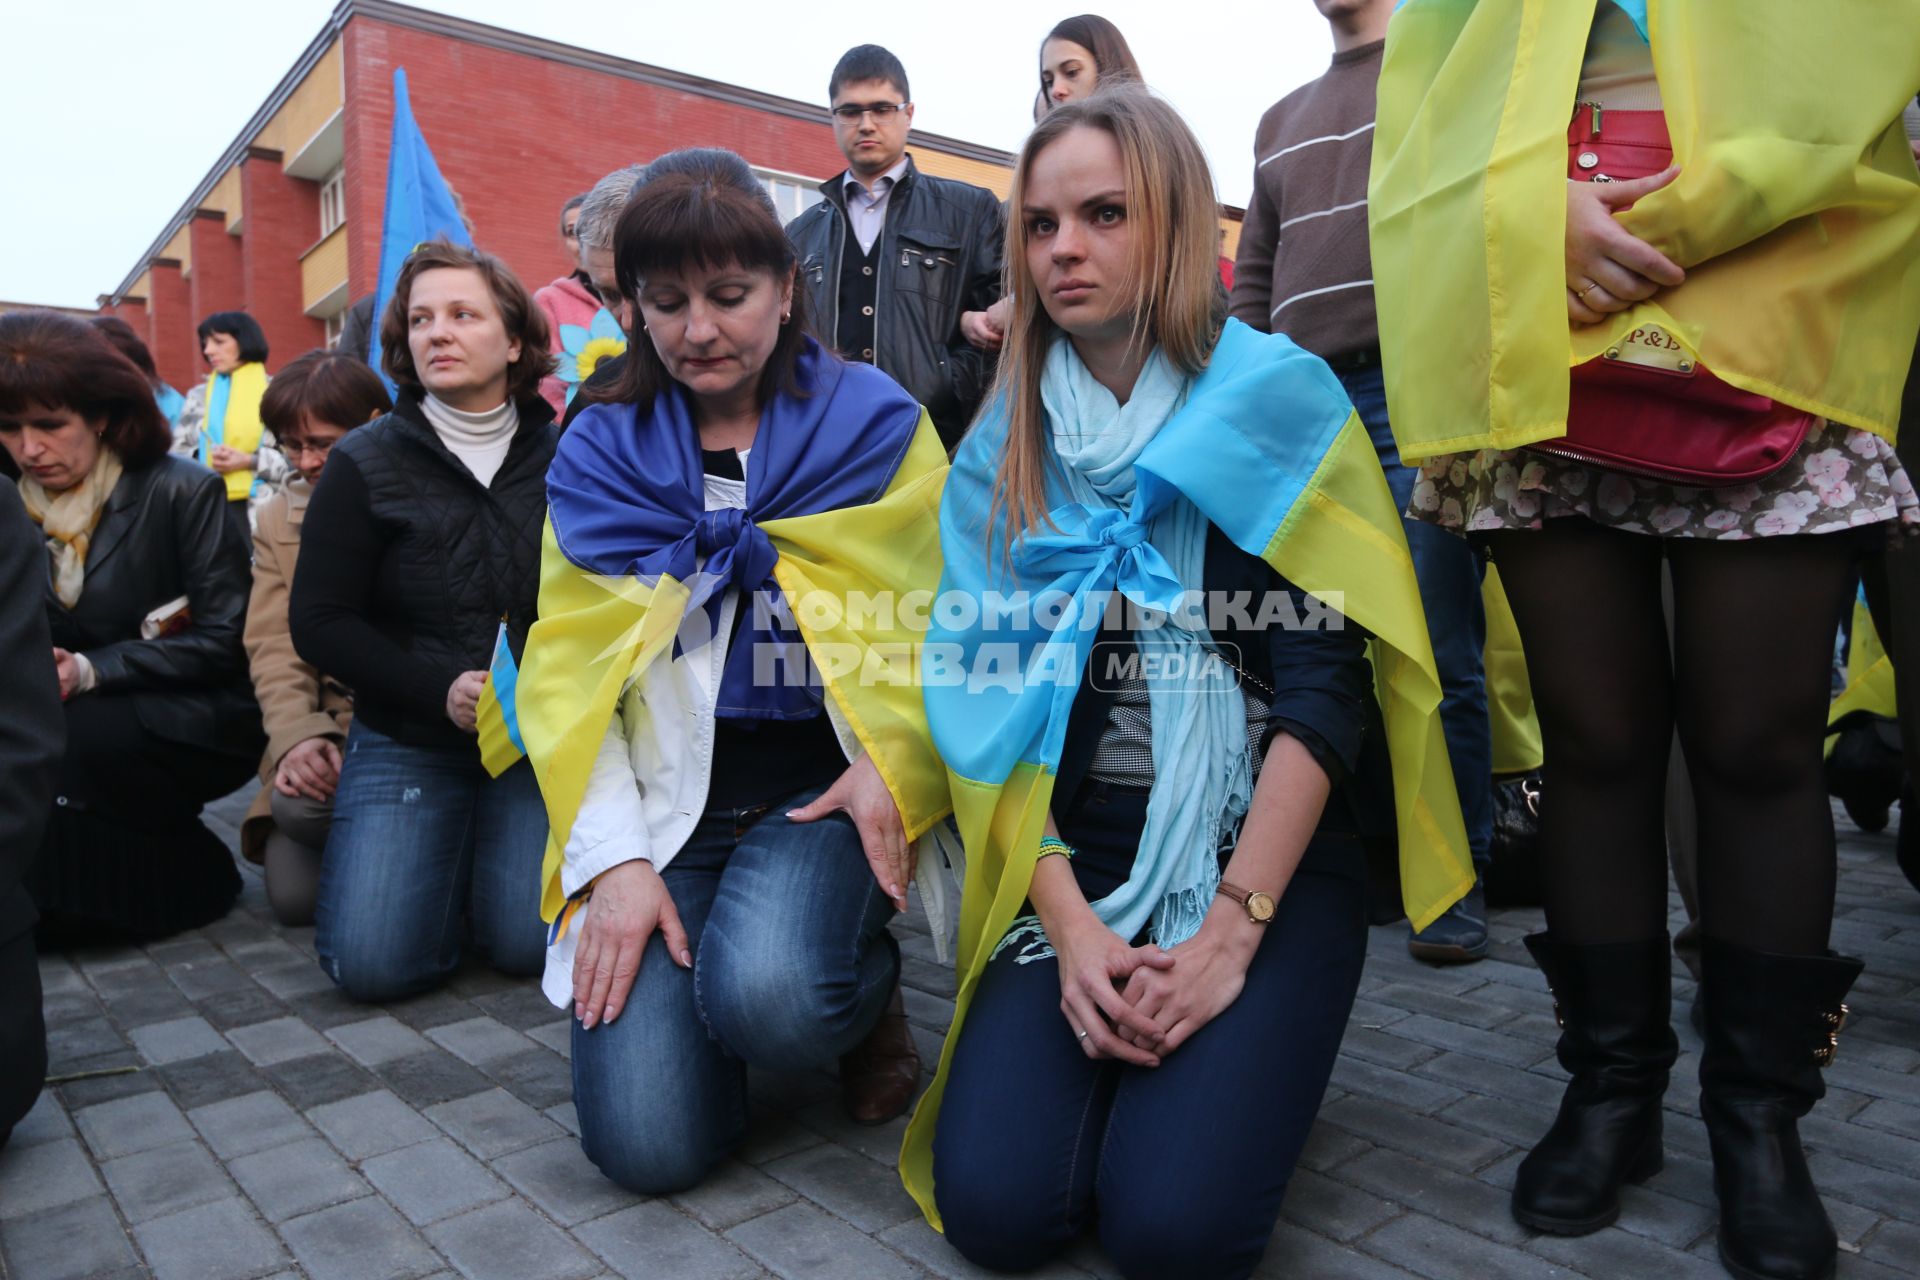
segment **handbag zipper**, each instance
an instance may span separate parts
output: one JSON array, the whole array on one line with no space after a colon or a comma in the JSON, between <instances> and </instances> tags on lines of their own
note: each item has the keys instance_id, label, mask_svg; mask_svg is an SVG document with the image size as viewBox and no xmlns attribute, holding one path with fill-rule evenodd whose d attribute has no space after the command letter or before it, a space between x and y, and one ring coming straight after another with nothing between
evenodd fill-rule
<instances>
[{"instance_id":1,"label":"handbag zipper","mask_svg":"<svg viewBox=\"0 0 1920 1280\"><path fill-rule=\"evenodd\" d=\"M1715 483L1699 477L1602 456L1571 446L1555 442L1536 442L1522 447L1528 449L1637 478L1650 479L1686 488L1703 489L1723 488L1746 483L1755 483L1777 472L1791 459L1791 455L1777 466L1760 475Z\"/></svg>"}]
</instances>

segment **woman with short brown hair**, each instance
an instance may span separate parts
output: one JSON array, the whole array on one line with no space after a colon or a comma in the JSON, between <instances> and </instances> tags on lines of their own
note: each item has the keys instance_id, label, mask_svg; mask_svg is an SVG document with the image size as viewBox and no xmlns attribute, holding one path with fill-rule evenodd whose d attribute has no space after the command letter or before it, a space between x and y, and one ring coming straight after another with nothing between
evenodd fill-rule
<instances>
[{"instance_id":1,"label":"woman with short brown hair","mask_svg":"<svg viewBox=\"0 0 1920 1280\"><path fill-rule=\"evenodd\" d=\"M381 326L384 369L401 390L395 411L345 437L332 451L308 509L288 613L299 657L354 689L355 717L346 739L316 905L316 946L323 968L350 996L368 1001L394 998L438 985L459 963L466 913L474 943L502 971L530 975L542 967L543 931L538 914L539 874L547 823L531 768L522 762L491 778L475 741L477 705L501 634L517 656L535 611L546 471L558 439L551 408L536 389L550 365L545 320L512 272L491 255L436 240L418 248L401 269Z\"/></svg>"},{"instance_id":2,"label":"woman with short brown hair","mask_svg":"<svg viewBox=\"0 0 1920 1280\"><path fill-rule=\"evenodd\" d=\"M263 745L240 639L248 586L245 546L228 521L225 484L201 466L167 455L169 432L144 374L83 320L32 310L0 318L0 473L14 480L46 546L46 608L65 713L67 748L42 851L25 882L40 912L42 943L151 939L208 923L226 912L241 884L226 847L198 820L202 806L244 783Z\"/></svg>"}]
</instances>

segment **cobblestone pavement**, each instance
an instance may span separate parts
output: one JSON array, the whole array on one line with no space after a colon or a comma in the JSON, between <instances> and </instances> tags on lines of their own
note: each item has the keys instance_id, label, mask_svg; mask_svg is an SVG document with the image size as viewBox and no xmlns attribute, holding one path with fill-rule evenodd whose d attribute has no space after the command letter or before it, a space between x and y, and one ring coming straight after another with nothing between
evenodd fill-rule
<instances>
[{"instance_id":1,"label":"cobblestone pavement","mask_svg":"<svg viewBox=\"0 0 1920 1280\"><path fill-rule=\"evenodd\" d=\"M312 930L274 926L250 867L245 897L225 921L154 946L44 958L53 1073L70 1075L133 1067L51 1087L0 1156L0 1271L11 1280L247 1280L265 1276L344 1280L463 1275L473 1279L785 1277L793 1280L981 1276L922 1223L892 1171L903 1123L863 1131L841 1120L832 1079L755 1077L751 1142L695 1193L649 1202L603 1180L579 1152L569 1085L567 1024L533 987L470 967L447 990L386 1008L357 1007L335 994L311 958ZM1509 1218L1506 1195L1523 1147L1545 1130L1560 1089L1545 987L1518 942L1538 913L1497 914L1494 959L1451 970L1410 961L1399 927L1374 930L1366 975L1329 1093L1260 1275L1310 1278L1715 1277L1713 1190L1693 1079L1699 1042L1682 1015L1691 988L1675 988L1683 1057L1668 1099L1666 1171L1628 1194L1620 1225L1578 1241L1530 1235ZM1862 836L1844 821L1838 947L1867 959L1826 1099L1802 1128L1844 1248L1842 1280L1920 1274L1920 901L1892 864L1892 835ZM909 1009L930 1062L951 1010L952 976L934 962L922 921L902 921ZM1088 1243L1044 1277L1112 1276L1112 1264ZM243 796L219 806L229 833Z\"/></svg>"}]
</instances>

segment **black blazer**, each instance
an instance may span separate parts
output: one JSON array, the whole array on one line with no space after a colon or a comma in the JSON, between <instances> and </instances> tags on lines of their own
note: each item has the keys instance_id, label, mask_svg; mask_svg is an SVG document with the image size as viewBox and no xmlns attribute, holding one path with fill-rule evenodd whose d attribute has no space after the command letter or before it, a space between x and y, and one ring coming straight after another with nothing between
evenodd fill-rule
<instances>
[{"instance_id":1,"label":"black blazer","mask_svg":"<svg viewBox=\"0 0 1920 1280\"><path fill-rule=\"evenodd\" d=\"M94 695L130 695L142 725L159 738L247 758L258 757L266 741L248 673L242 636L251 580L248 548L229 520L224 479L195 463L168 456L144 468L126 471L109 497L91 539L81 597L71 611L61 604L44 569L42 586L53 645L86 655L98 677ZM150 611L184 595L188 598L192 622L182 633L151 640L139 639L141 622Z\"/></svg>"},{"instance_id":2,"label":"black blazer","mask_svg":"<svg viewBox=\"0 0 1920 1280\"><path fill-rule=\"evenodd\" d=\"M1322 838L1361 836L1369 847L1394 838L1391 776L1367 652L1368 632L1330 609L1326 626L1257 628L1262 599L1270 592L1285 593L1290 616L1313 619L1306 596L1259 558L1240 550L1216 527L1209 525L1201 587L1207 601L1243 602L1243 611L1223 610L1211 644L1251 678L1275 691L1260 747L1264 751L1279 732L1298 737L1329 777L1334 788L1302 866L1362 876L1367 868L1360 841ZM1110 610L1070 713L1055 790L1055 811L1065 811L1080 791L1114 702L1114 684L1091 676L1093 665L1134 650L1132 632L1117 628Z\"/></svg>"},{"instance_id":3,"label":"black blazer","mask_svg":"<svg viewBox=\"0 0 1920 1280\"><path fill-rule=\"evenodd\" d=\"M14 484L0 482L0 619L0 669L7 673L0 685L0 948L31 929L37 915L21 881L38 853L51 806L57 766L64 750L65 730L46 614L37 604L48 575L46 549L36 526L27 518Z\"/></svg>"}]
</instances>

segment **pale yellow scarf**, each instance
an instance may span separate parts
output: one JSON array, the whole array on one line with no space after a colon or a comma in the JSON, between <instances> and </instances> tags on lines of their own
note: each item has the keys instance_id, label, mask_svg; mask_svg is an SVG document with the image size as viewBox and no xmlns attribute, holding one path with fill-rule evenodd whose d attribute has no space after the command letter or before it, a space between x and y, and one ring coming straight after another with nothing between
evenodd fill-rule
<instances>
[{"instance_id":1,"label":"pale yellow scarf","mask_svg":"<svg viewBox=\"0 0 1920 1280\"><path fill-rule=\"evenodd\" d=\"M81 483L61 492L51 493L25 473L16 482L27 513L44 530L51 559L55 595L66 608L73 609L82 594L89 545L99 517L123 472L122 462L112 450L103 448L97 461Z\"/></svg>"}]
</instances>

